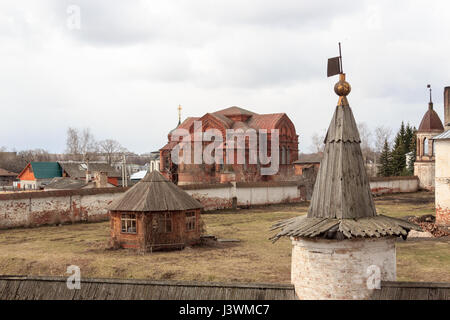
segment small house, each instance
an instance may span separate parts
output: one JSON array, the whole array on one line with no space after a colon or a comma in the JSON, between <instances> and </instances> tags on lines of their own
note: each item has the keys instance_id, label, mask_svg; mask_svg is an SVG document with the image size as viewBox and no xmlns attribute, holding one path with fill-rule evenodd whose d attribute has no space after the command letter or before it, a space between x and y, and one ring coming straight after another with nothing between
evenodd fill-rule
<instances>
[{"instance_id":1,"label":"small house","mask_svg":"<svg viewBox=\"0 0 450 320\"><path fill-rule=\"evenodd\" d=\"M323 153L319 151L319 153L307 155L305 154L300 155L298 160L293 162L295 170L295 174L296 176L300 176L311 173L315 176L318 173L322 157L323 157Z\"/></svg>"},{"instance_id":2,"label":"small house","mask_svg":"<svg viewBox=\"0 0 450 320\"><path fill-rule=\"evenodd\" d=\"M49 183L53 178L62 176L62 172L61 167L57 162L30 162L22 171L18 176L19 181L18 188L27 189L39 189Z\"/></svg>"},{"instance_id":3,"label":"small house","mask_svg":"<svg viewBox=\"0 0 450 320\"><path fill-rule=\"evenodd\" d=\"M17 173L11 172L5 169L1 168L0 169L0 186L12 186L17 176Z\"/></svg>"},{"instance_id":4,"label":"small house","mask_svg":"<svg viewBox=\"0 0 450 320\"><path fill-rule=\"evenodd\" d=\"M119 198L113 201L108 208L110 213L111 241L113 245L125 248L134 248L149 251L168 249L180 249L199 242L203 227L201 216L202 205L185 191L166 179L159 171L148 172L148 174Z\"/></svg>"},{"instance_id":5,"label":"small house","mask_svg":"<svg viewBox=\"0 0 450 320\"><path fill-rule=\"evenodd\" d=\"M107 163L100 163L92 162L88 163L80 162L58 162L62 168L62 176L78 180L85 180L92 181L96 173L104 173L107 179L107 183L115 186L119 186L119 179L121 179L121 173Z\"/></svg>"}]
</instances>

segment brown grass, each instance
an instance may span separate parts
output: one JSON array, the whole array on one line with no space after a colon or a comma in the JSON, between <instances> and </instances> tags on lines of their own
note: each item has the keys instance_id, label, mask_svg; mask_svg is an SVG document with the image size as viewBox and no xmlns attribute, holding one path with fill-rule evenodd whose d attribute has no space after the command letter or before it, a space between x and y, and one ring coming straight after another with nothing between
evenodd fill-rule
<instances>
[{"instance_id":1,"label":"brown grass","mask_svg":"<svg viewBox=\"0 0 450 320\"><path fill-rule=\"evenodd\" d=\"M131 250L108 250L109 222L42 227L31 229L16 229L0 231L0 274L58 275L64 277L67 266L73 264L81 267L82 277L167 279L208 281L257 282L290 283L290 259L291 245L289 239L282 239L273 245L268 239L272 234L268 229L276 221L306 213L308 203L298 205L264 207L234 212L228 211L203 215L208 234L215 234L218 238L239 239L239 243L221 243L184 249L180 251L141 254ZM398 280L419 281L450 281L450 254L448 248L450 240L436 241L399 242L397 246ZM400 203L393 198L377 198L377 207L380 213L394 216L428 214L433 211L433 202L426 201L426 195L420 193L412 195L406 195L407 199Z\"/></svg>"}]
</instances>

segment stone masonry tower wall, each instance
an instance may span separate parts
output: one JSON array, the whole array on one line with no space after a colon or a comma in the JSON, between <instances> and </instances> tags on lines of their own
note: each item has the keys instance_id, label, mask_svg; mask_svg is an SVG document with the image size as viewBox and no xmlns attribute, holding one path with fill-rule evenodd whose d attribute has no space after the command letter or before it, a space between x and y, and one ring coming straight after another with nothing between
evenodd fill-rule
<instances>
[{"instance_id":1,"label":"stone masonry tower wall","mask_svg":"<svg viewBox=\"0 0 450 320\"><path fill-rule=\"evenodd\" d=\"M375 239L360 239L337 241L320 239L310 240L298 239L293 241L291 276L291 281L294 285L297 296L302 300L333 299L343 300L358 299L368 299L376 288L373 287L380 281L396 281L396 262L395 237Z\"/></svg>"},{"instance_id":2,"label":"stone masonry tower wall","mask_svg":"<svg viewBox=\"0 0 450 320\"><path fill-rule=\"evenodd\" d=\"M444 122L445 130L450 130L450 86L444 88Z\"/></svg>"}]
</instances>

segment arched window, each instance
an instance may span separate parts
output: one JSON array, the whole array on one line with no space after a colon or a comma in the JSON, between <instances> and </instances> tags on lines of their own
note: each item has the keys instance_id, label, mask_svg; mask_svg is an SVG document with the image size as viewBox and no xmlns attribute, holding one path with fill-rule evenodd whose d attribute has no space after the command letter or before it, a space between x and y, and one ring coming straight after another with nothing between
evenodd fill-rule
<instances>
[{"instance_id":1,"label":"arched window","mask_svg":"<svg viewBox=\"0 0 450 320\"><path fill-rule=\"evenodd\" d=\"M432 156L435 156L434 139L433 141L432 139L431 144L432 152Z\"/></svg>"},{"instance_id":2,"label":"arched window","mask_svg":"<svg viewBox=\"0 0 450 320\"><path fill-rule=\"evenodd\" d=\"M421 139L417 138L417 152L416 150L417 156L422 156L421 151L421 145L420 140Z\"/></svg>"},{"instance_id":3,"label":"arched window","mask_svg":"<svg viewBox=\"0 0 450 320\"><path fill-rule=\"evenodd\" d=\"M287 153L287 160L286 164L290 164L291 162L291 151L289 147L288 146Z\"/></svg>"},{"instance_id":4,"label":"arched window","mask_svg":"<svg viewBox=\"0 0 450 320\"><path fill-rule=\"evenodd\" d=\"M283 145L281 152L282 153L281 156L281 164L286 164L286 149Z\"/></svg>"},{"instance_id":5,"label":"arched window","mask_svg":"<svg viewBox=\"0 0 450 320\"><path fill-rule=\"evenodd\" d=\"M423 145L423 155L427 155L429 154L428 145L428 139L426 138L424 138Z\"/></svg>"}]
</instances>

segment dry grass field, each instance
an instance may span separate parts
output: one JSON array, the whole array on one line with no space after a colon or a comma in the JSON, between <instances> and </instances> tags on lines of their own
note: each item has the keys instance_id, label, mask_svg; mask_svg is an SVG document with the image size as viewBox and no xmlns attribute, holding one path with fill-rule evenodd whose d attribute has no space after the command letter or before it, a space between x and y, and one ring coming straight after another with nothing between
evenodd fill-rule
<instances>
[{"instance_id":1,"label":"dry grass field","mask_svg":"<svg viewBox=\"0 0 450 320\"><path fill-rule=\"evenodd\" d=\"M161 279L230 282L259 282L290 283L290 259L291 245L289 239L283 239L273 244L267 239L273 234L268 230L275 221L306 213L308 204L299 205L285 206L275 206L223 212L202 215L207 227L207 233L226 239L240 239L239 243L219 243L206 246L198 246L180 251L141 254L131 250L108 250L109 226L108 222L7 230L0 230L0 274L55 275L64 276L68 265L80 265L82 277ZM397 245L397 270L398 280L411 281L443 281L450 282L450 239L434 240L399 241ZM433 214L432 193L417 193L415 194L386 196L375 199L379 213L397 217L412 215Z\"/></svg>"}]
</instances>

